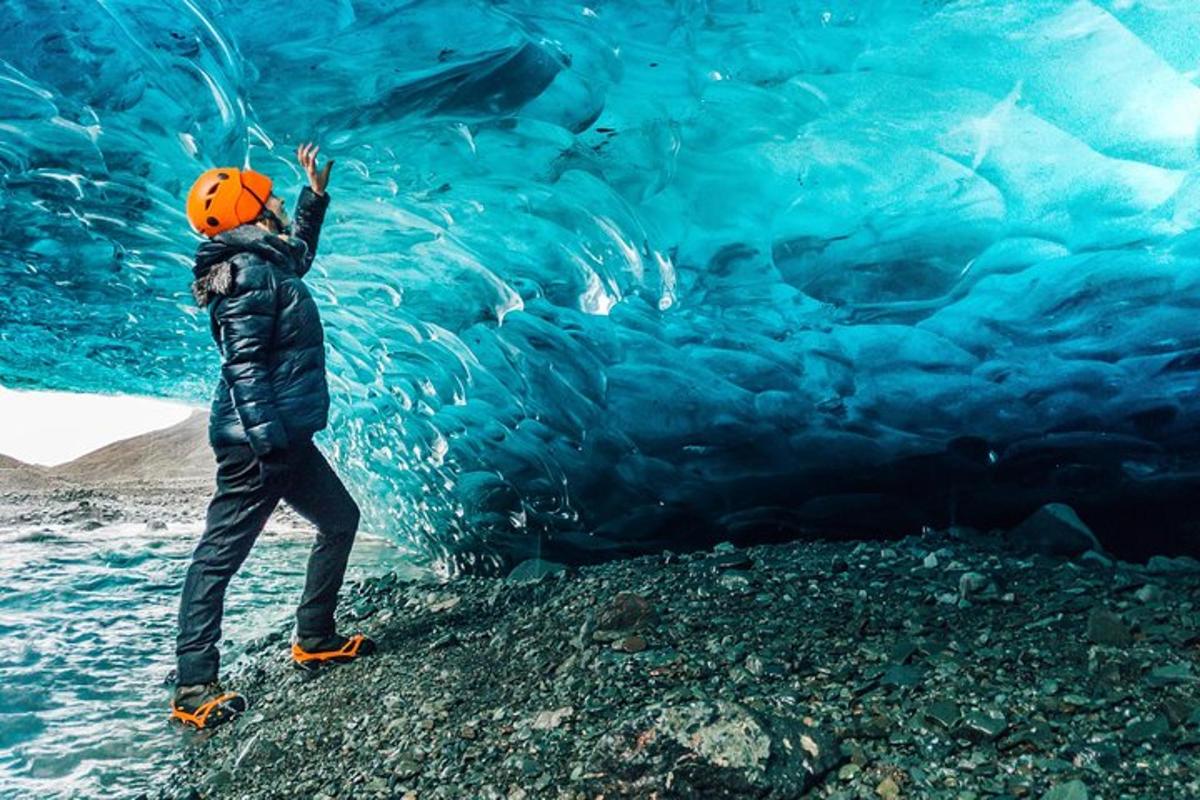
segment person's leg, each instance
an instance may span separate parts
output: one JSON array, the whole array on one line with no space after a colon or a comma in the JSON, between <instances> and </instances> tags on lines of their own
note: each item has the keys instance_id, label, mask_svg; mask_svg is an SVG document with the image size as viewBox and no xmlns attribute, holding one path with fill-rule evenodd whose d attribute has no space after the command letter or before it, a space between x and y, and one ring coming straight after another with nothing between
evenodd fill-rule
<instances>
[{"instance_id":1,"label":"person's leg","mask_svg":"<svg viewBox=\"0 0 1200 800\"><path fill-rule=\"evenodd\" d=\"M327 461L312 442L297 446L292 478L283 499L318 529L308 562L305 588L297 612L297 635L302 640L324 639L335 635L334 614L347 563L359 522L359 508Z\"/></svg>"},{"instance_id":2,"label":"person's leg","mask_svg":"<svg viewBox=\"0 0 1200 800\"><path fill-rule=\"evenodd\" d=\"M177 654L177 686L190 686L208 683L217 680L219 665L218 642L220 638L225 591L230 580L240 567L279 500L279 495L263 489L257 463L249 446L221 449L217 454L218 465L215 492L207 511L206 529L195 549L184 583L178 619Z\"/></svg>"}]
</instances>

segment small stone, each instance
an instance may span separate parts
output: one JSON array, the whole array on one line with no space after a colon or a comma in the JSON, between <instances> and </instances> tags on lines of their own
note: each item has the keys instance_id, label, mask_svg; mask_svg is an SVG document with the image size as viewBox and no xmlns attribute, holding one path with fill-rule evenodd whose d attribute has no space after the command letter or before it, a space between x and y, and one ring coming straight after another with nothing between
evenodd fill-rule
<instances>
[{"instance_id":1,"label":"small stone","mask_svg":"<svg viewBox=\"0 0 1200 800\"><path fill-rule=\"evenodd\" d=\"M917 685L922 681L925 672L920 667L906 664L894 664L883 673L881 684L887 686L909 687Z\"/></svg>"},{"instance_id":2,"label":"small stone","mask_svg":"<svg viewBox=\"0 0 1200 800\"><path fill-rule=\"evenodd\" d=\"M849 567L848 563L844 557L837 555L839 556L834 556L831 562L831 572L834 574L839 574L847 571Z\"/></svg>"},{"instance_id":3,"label":"small stone","mask_svg":"<svg viewBox=\"0 0 1200 800\"><path fill-rule=\"evenodd\" d=\"M1154 584L1146 584L1137 590L1135 597L1140 603L1153 603L1159 601L1163 595L1162 589L1158 586Z\"/></svg>"},{"instance_id":4,"label":"small stone","mask_svg":"<svg viewBox=\"0 0 1200 800\"><path fill-rule=\"evenodd\" d=\"M886 777L876 786L875 793L885 800L894 800L899 797L900 793L899 787L891 777Z\"/></svg>"},{"instance_id":5,"label":"small stone","mask_svg":"<svg viewBox=\"0 0 1200 800\"><path fill-rule=\"evenodd\" d=\"M1168 733L1170 728L1169 722L1166 716L1162 714L1158 714L1147 720L1136 720L1128 724L1125 729L1125 737L1131 741L1136 742L1150 741Z\"/></svg>"},{"instance_id":6,"label":"small stone","mask_svg":"<svg viewBox=\"0 0 1200 800\"><path fill-rule=\"evenodd\" d=\"M573 715L574 711L573 707L569 706L565 706L557 709L539 712L531 723L531 727L536 730L551 730L560 727L562 723Z\"/></svg>"},{"instance_id":7,"label":"small stone","mask_svg":"<svg viewBox=\"0 0 1200 800\"><path fill-rule=\"evenodd\" d=\"M461 602L461 598L457 596L452 596L435 602L430 603L428 607L430 611L437 613L453 609Z\"/></svg>"},{"instance_id":8,"label":"small stone","mask_svg":"<svg viewBox=\"0 0 1200 800\"><path fill-rule=\"evenodd\" d=\"M1087 636L1094 643L1108 646L1123 647L1128 646L1132 641L1132 631L1118 615L1104 608L1096 607L1089 616L1087 626Z\"/></svg>"},{"instance_id":9,"label":"small stone","mask_svg":"<svg viewBox=\"0 0 1200 800\"><path fill-rule=\"evenodd\" d=\"M1182 662L1157 667L1152 670L1147 677L1147 682L1154 686L1163 686L1177 684L1190 684L1200 682L1199 678L1193 673L1191 664Z\"/></svg>"},{"instance_id":10,"label":"small stone","mask_svg":"<svg viewBox=\"0 0 1200 800\"><path fill-rule=\"evenodd\" d=\"M715 554L727 554L736 552L737 548L732 542L724 541L719 543L712 548L712 552Z\"/></svg>"},{"instance_id":11,"label":"small stone","mask_svg":"<svg viewBox=\"0 0 1200 800\"><path fill-rule=\"evenodd\" d=\"M973 712L964 718L958 730L958 734L973 741L991 740L1000 736L1008 726L1007 719L1001 714L994 715L981 712Z\"/></svg>"},{"instance_id":12,"label":"small stone","mask_svg":"<svg viewBox=\"0 0 1200 800\"><path fill-rule=\"evenodd\" d=\"M622 652L630 654L641 652L646 649L647 643L645 639L638 635L632 635L617 640L613 644L613 649Z\"/></svg>"},{"instance_id":13,"label":"small stone","mask_svg":"<svg viewBox=\"0 0 1200 800\"><path fill-rule=\"evenodd\" d=\"M167 529L167 523L159 519L151 519L146 524L146 531L161 531Z\"/></svg>"},{"instance_id":14,"label":"small stone","mask_svg":"<svg viewBox=\"0 0 1200 800\"><path fill-rule=\"evenodd\" d=\"M977 572L966 572L959 578L959 592L962 597L967 597L980 593L988 584L988 578L982 574Z\"/></svg>"},{"instance_id":15,"label":"small stone","mask_svg":"<svg viewBox=\"0 0 1200 800\"><path fill-rule=\"evenodd\" d=\"M861 768L859 765L852 763L847 763L840 768L838 772L838 778L843 781L850 781L861 772Z\"/></svg>"},{"instance_id":16,"label":"small stone","mask_svg":"<svg viewBox=\"0 0 1200 800\"><path fill-rule=\"evenodd\" d=\"M643 596L629 592L622 592L614 596L610 604L597 615L596 624L599 629L607 631L621 631L632 630L652 621L654 615L650 602Z\"/></svg>"},{"instance_id":17,"label":"small stone","mask_svg":"<svg viewBox=\"0 0 1200 800\"><path fill-rule=\"evenodd\" d=\"M1089 549L1080 556L1080 561L1100 568L1109 569L1113 568L1114 564L1112 560L1098 551Z\"/></svg>"},{"instance_id":18,"label":"small stone","mask_svg":"<svg viewBox=\"0 0 1200 800\"><path fill-rule=\"evenodd\" d=\"M1071 781L1054 786L1042 796L1042 800L1088 800L1089 796L1087 786L1080 780L1071 780Z\"/></svg>"},{"instance_id":19,"label":"small stone","mask_svg":"<svg viewBox=\"0 0 1200 800\"><path fill-rule=\"evenodd\" d=\"M1165 699L1163 703L1163 709L1172 727L1177 727L1187 723L1190 717L1200 709L1200 705L1188 698L1172 696Z\"/></svg>"},{"instance_id":20,"label":"small stone","mask_svg":"<svg viewBox=\"0 0 1200 800\"><path fill-rule=\"evenodd\" d=\"M939 565L939 561L935 553L930 553L923 559L923 566L928 569L936 569Z\"/></svg>"},{"instance_id":21,"label":"small stone","mask_svg":"<svg viewBox=\"0 0 1200 800\"><path fill-rule=\"evenodd\" d=\"M1200 574L1200 563L1197 559L1185 556L1171 558L1159 555L1151 557L1148 562L1146 568L1147 572L1154 574Z\"/></svg>"},{"instance_id":22,"label":"small stone","mask_svg":"<svg viewBox=\"0 0 1200 800\"><path fill-rule=\"evenodd\" d=\"M936 722L946 729L951 729L957 724L961 716L959 708L957 704L952 701L935 701L926 709L925 714L928 718Z\"/></svg>"},{"instance_id":23,"label":"small stone","mask_svg":"<svg viewBox=\"0 0 1200 800\"><path fill-rule=\"evenodd\" d=\"M434 651L444 649L452 646L458 643L458 637L456 633L451 632L435 639L429 646L429 650Z\"/></svg>"},{"instance_id":24,"label":"small stone","mask_svg":"<svg viewBox=\"0 0 1200 800\"><path fill-rule=\"evenodd\" d=\"M753 562L747 554L740 552L721 555L716 555L707 559L705 563L712 568L718 570L748 570L753 568Z\"/></svg>"}]
</instances>

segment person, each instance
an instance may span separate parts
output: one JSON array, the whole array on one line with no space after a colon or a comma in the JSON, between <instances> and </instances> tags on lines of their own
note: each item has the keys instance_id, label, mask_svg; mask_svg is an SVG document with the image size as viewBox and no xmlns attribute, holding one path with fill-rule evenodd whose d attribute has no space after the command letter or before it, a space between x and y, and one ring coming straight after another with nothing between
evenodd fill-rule
<instances>
[{"instance_id":1,"label":"person","mask_svg":"<svg viewBox=\"0 0 1200 800\"><path fill-rule=\"evenodd\" d=\"M312 265L329 199L326 189L334 161L317 168L318 147L304 143L295 153L308 178L296 206L294 227L269 177L249 169L218 168L205 171L192 186L185 205L190 223L205 238L196 251L192 289L198 305L208 310L211 333L223 360L211 408L208 436L217 461L216 487L207 510L206 525L185 576L178 618L176 688L171 704L171 719L198 729L226 723L247 709L247 698L218 684L220 628L226 590L281 498L318 528L296 617L292 659L304 668L354 659L375 651L375 643L361 635L341 636L334 629L334 610L359 521L359 508L311 438L327 424L329 400L325 371L324 337L317 307L303 280Z\"/></svg>"}]
</instances>

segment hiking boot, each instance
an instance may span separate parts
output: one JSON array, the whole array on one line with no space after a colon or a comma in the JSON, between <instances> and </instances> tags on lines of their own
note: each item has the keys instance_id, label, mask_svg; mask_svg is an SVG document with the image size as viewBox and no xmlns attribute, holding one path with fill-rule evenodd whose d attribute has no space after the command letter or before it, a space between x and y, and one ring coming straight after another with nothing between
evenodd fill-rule
<instances>
[{"instance_id":1,"label":"hiking boot","mask_svg":"<svg viewBox=\"0 0 1200 800\"><path fill-rule=\"evenodd\" d=\"M325 638L301 638L292 645L292 657L296 666L308 670L314 670L331 663L344 663L376 652L377 647L374 641L361 634L345 637L336 634Z\"/></svg>"},{"instance_id":2,"label":"hiking boot","mask_svg":"<svg viewBox=\"0 0 1200 800\"><path fill-rule=\"evenodd\" d=\"M171 702L170 720L200 730L210 729L230 721L248 709L248 701L236 692L224 691L216 681L208 684L184 686L178 687Z\"/></svg>"}]
</instances>

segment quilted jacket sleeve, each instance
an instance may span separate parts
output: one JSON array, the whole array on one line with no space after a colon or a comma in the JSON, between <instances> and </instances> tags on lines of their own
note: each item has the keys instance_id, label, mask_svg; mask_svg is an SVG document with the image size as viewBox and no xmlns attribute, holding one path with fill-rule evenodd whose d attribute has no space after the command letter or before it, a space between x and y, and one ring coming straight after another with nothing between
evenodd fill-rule
<instances>
[{"instance_id":1,"label":"quilted jacket sleeve","mask_svg":"<svg viewBox=\"0 0 1200 800\"><path fill-rule=\"evenodd\" d=\"M293 234L307 244L307 252L299 273L301 277L308 272L312 265L317 249L320 231L330 199L328 192L318 195L311 188L306 186L302 190L297 204L293 229Z\"/></svg>"},{"instance_id":2,"label":"quilted jacket sleeve","mask_svg":"<svg viewBox=\"0 0 1200 800\"><path fill-rule=\"evenodd\" d=\"M276 325L278 285L270 267L251 261L244 266L239 263L232 293L216 301L213 313L221 336L222 374L231 392L234 405L252 449L258 457L286 449L289 443L286 430L275 402L274 390L270 378L269 360Z\"/></svg>"}]
</instances>

